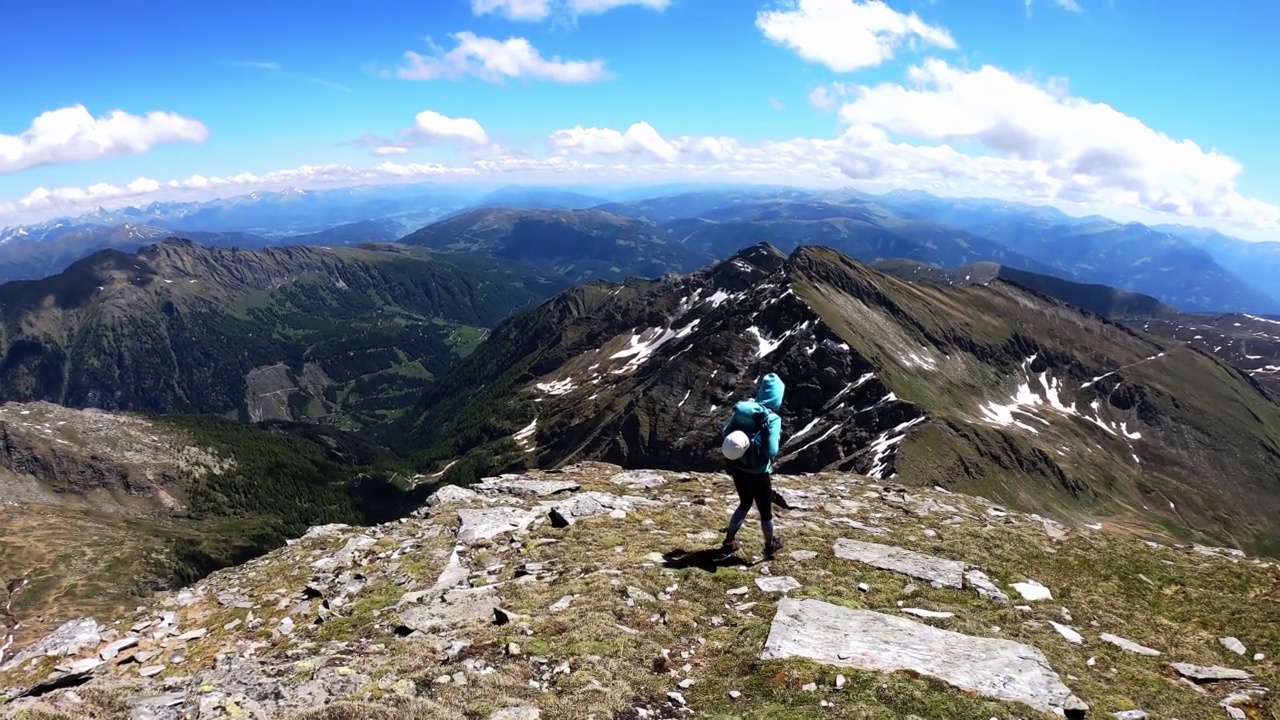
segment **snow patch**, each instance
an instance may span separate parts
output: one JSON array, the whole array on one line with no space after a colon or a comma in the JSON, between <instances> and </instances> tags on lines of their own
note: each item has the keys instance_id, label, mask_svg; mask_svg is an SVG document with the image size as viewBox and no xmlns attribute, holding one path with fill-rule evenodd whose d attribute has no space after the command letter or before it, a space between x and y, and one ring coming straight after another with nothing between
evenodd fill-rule
<instances>
[{"instance_id":1,"label":"snow patch","mask_svg":"<svg viewBox=\"0 0 1280 720\"><path fill-rule=\"evenodd\" d=\"M555 396L566 394L574 389L574 383L572 378L563 380L542 383L538 383L535 387L545 394Z\"/></svg>"},{"instance_id":2,"label":"snow patch","mask_svg":"<svg viewBox=\"0 0 1280 720\"><path fill-rule=\"evenodd\" d=\"M691 395L691 389L690 389L678 404L677 407L678 408L682 407Z\"/></svg>"},{"instance_id":3,"label":"snow patch","mask_svg":"<svg viewBox=\"0 0 1280 720\"><path fill-rule=\"evenodd\" d=\"M513 435L512 437L519 447L527 452L533 451L534 447L533 438L536 432L537 426L537 418L535 417L528 425Z\"/></svg>"},{"instance_id":4,"label":"snow patch","mask_svg":"<svg viewBox=\"0 0 1280 720\"><path fill-rule=\"evenodd\" d=\"M1244 317L1248 318L1255 321L1276 325L1280 325L1280 321L1273 320L1253 315L1248 314L1244 314Z\"/></svg>"},{"instance_id":5,"label":"snow patch","mask_svg":"<svg viewBox=\"0 0 1280 720\"><path fill-rule=\"evenodd\" d=\"M893 449L905 439L907 430L924 421L926 417L922 416L901 424L892 429L885 432L872 442L870 446L874 453L871 470L867 476L876 479L883 480L888 469L887 462Z\"/></svg>"}]
</instances>

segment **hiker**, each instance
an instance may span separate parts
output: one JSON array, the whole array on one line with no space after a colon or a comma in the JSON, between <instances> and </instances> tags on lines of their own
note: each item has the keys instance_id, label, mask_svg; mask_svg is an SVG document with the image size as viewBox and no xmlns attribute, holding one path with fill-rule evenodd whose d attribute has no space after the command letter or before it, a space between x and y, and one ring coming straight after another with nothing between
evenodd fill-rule
<instances>
[{"instance_id":1,"label":"hiker","mask_svg":"<svg viewBox=\"0 0 1280 720\"><path fill-rule=\"evenodd\" d=\"M764 558L770 561L782 547L782 541L775 533L772 511L772 463L778 452L781 438L781 419L777 414L781 407L785 386L778 374L770 373L762 377L754 400L745 400L737 403L731 416L721 432L722 452L728 460L728 469L739 497L739 504L730 521L722 547L724 555L736 553L740 547L736 535L754 503L759 513L765 543Z\"/></svg>"}]
</instances>

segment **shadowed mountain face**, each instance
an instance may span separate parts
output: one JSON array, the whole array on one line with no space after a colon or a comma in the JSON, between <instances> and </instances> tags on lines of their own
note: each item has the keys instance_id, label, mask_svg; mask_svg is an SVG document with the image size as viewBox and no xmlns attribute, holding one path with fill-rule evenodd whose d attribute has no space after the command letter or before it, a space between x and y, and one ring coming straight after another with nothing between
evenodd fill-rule
<instances>
[{"instance_id":1,"label":"shadowed mountain face","mask_svg":"<svg viewBox=\"0 0 1280 720\"><path fill-rule=\"evenodd\" d=\"M711 256L692 250L667 238L653 222L594 210L566 211L484 208L464 213L431 225L402 238L403 243L439 251L475 253L496 258L523 261L554 269L569 279L578 282L599 278L622 279L633 276L658 277L670 271L690 271L710 261Z\"/></svg>"},{"instance_id":2,"label":"shadowed mountain face","mask_svg":"<svg viewBox=\"0 0 1280 720\"><path fill-rule=\"evenodd\" d=\"M1142 334L1009 282L950 286L906 282L873 270L829 249L804 246L789 256L759 245L705 271L682 277L578 287L504 323L406 418L399 428L401 445L454 478L525 464L549 467L583 459L601 459L626 465L698 469L715 468L714 436L730 403L748 393L763 372L778 372L789 385L783 411L785 437L779 465L784 473L838 468L920 485L940 485L993 496L1011 504L1084 518L1112 516L1158 532L1207 537L1252 547L1266 547L1277 528L1269 508L1280 499L1280 405L1246 374L1199 350Z\"/></svg>"},{"instance_id":3,"label":"shadowed mountain face","mask_svg":"<svg viewBox=\"0 0 1280 720\"><path fill-rule=\"evenodd\" d=\"M430 255L418 252L286 247L255 251L199 247L184 240L169 240L131 254L104 250L45 280L7 283L0 288L0 400L46 400L77 407L228 414L250 420L308 418L354 427L377 421L407 404L435 376L448 371L497 321L565 287L563 283L516 264L479 258Z\"/></svg>"}]
</instances>

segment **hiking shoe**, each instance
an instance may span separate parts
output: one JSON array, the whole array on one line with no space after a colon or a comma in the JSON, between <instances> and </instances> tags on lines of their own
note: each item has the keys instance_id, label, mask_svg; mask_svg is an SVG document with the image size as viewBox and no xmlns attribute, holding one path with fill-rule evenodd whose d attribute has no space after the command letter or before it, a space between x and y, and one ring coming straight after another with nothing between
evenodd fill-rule
<instances>
[{"instance_id":1,"label":"hiking shoe","mask_svg":"<svg viewBox=\"0 0 1280 720\"><path fill-rule=\"evenodd\" d=\"M782 550L784 543L780 537L775 536L766 543L764 550L764 560L773 560L778 552Z\"/></svg>"},{"instance_id":2,"label":"hiking shoe","mask_svg":"<svg viewBox=\"0 0 1280 720\"><path fill-rule=\"evenodd\" d=\"M721 546L720 551L723 556L730 556L739 552L740 548L740 543L736 540L724 542Z\"/></svg>"}]
</instances>

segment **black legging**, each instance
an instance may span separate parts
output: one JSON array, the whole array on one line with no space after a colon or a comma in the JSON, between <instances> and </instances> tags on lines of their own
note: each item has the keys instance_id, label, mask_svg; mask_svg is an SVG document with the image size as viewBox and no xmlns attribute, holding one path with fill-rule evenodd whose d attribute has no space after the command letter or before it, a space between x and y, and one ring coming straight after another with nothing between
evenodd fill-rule
<instances>
[{"instance_id":1,"label":"black legging","mask_svg":"<svg viewBox=\"0 0 1280 720\"><path fill-rule=\"evenodd\" d=\"M729 535L735 537L750 510L751 506L755 505L760 515L762 530L767 538L772 536L772 499L771 474L756 474L733 468L730 472L739 500L739 505L732 516L729 527Z\"/></svg>"}]
</instances>

